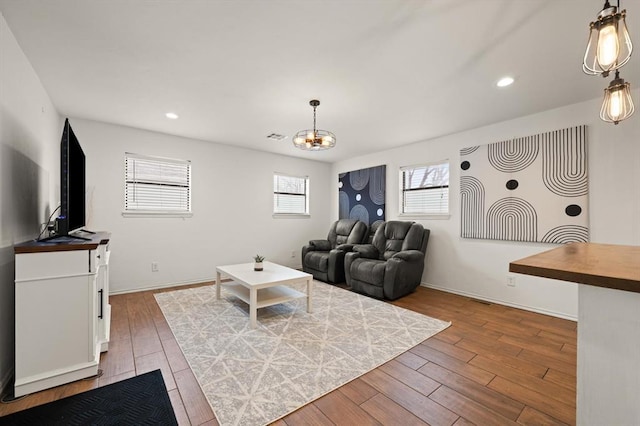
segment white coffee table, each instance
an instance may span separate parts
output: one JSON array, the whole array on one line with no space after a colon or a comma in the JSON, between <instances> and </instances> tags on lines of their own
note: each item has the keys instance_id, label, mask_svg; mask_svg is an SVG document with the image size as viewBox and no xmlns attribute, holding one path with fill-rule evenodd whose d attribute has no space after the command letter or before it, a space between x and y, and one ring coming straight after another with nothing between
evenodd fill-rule
<instances>
[{"instance_id":1,"label":"white coffee table","mask_svg":"<svg viewBox=\"0 0 640 426\"><path fill-rule=\"evenodd\" d=\"M237 297L249 305L250 317L250 324L253 329L257 326L257 309L289 301L294 299L307 297L307 312L312 313L312 275L290 268L269 262L263 262L263 271L254 271L254 263L220 266L216 268L216 299L220 300L220 290L222 285ZM306 294L286 286L298 282L306 282ZM233 282L221 283L222 276L232 278Z\"/></svg>"}]
</instances>

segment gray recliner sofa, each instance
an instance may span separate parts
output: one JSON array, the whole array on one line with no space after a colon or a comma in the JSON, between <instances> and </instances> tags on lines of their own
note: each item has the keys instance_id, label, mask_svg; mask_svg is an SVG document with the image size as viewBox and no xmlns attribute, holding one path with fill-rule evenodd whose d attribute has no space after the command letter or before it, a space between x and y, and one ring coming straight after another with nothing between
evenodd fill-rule
<instances>
[{"instance_id":1,"label":"gray recliner sofa","mask_svg":"<svg viewBox=\"0 0 640 426\"><path fill-rule=\"evenodd\" d=\"M353 291L365 294L376 298L393 300L413 292L420 283L424 268L425 255L430 232L420 224L408 221L388 221L381 225L376 231L371 244L359 245L354 246L352 252L345 254L345 269L346 281Z\"/></svg>"},{"instance_id":2,"label":"gray recliner sofa","mask_svg":"<svg viewBox=\"0 0 640 426\"><path fill-rule=\"evenodd\" d=\"M366 237L368 228L366 224L358 220L346 219L340 219L332 224L326 240L311 240L308 245L303 246L301 259L304 272L312 274L315 279L331 283L341 283L345 281L344 268L344 260L345 254L351 250L355 244L359 244L363 242Z\"/></svg>"}]
</instances>

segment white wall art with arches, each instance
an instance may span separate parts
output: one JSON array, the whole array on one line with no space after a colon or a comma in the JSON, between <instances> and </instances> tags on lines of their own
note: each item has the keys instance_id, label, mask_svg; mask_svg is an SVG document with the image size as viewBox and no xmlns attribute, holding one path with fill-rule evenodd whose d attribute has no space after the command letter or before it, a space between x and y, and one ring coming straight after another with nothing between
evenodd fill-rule
<instances>
[{"instance_id":1,"label":"white wall art with arches","mask_svg":"<svg viewBox=\"0 0 640 426\"><path fill-rule=\"evenodd\" d=\"M495 143L460 149L460 183L461 237L466 238L553 243L589 242L587 151L587 126L583 125Z\"/></svg>"}]
</instances>

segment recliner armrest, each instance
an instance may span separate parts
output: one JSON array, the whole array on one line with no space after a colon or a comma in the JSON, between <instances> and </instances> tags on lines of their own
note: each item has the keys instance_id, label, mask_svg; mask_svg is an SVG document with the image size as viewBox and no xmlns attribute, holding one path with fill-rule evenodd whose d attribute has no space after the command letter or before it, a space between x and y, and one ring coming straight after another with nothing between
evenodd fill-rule
<instances>
[{"instance_id":1,"label":"recliner armrest","mask_svg":"<svg viewBox=\"0 0 640 426\"><path fill-rule=\"evenodd\" d=\"M416 287L420 285L421 279L424 269L424 254L419 250L405 250L394 254L386 263L383 287L384 297L391 300L394 300L413 291Z\"/></svg>"},{"instance_id":2,"label":"recliner armrest","mask_svg":"<svg viewBox=\"0 0 640 426\"><path fill-rule=\"evenodd\" d=\"M417 250L404 250L406 251L401 251L393 255L391 259L398 259L403 260L409 262L415 262L420 261L424 259L424 255L421 251Z\"/></svg>"},{"instance_id":3,"label":"recliner armrest","mask_svg":"<svg viewBox=\"0 0 640 426\"><path fill-rule=\"evenodd\" d=\"M374 259L379 259L379 253L376 247L371 244L365 244L363 245L356 245L353 247L353 251L359 253L363 258Z\"/></svg>"},{"instance_id":4,"label":"recliner armrest","mask_svg":"<svg viewBox=\"0 0 640 426\"><path fill-rule=\"evenodd\" d=\"M330 251L331 249L331 243L327 240L310 240L309 243L313 250L322 251Z\"/></svg>"},{"instance_id":5,"label":"recliner armrest","mask_svg":"<svg viewBox=\"0 0 640 426\"><path fill-rule=\"evenodd\" d=\"M345 279L348 286L351 286L351 264L356 260L361 257L361 256L360 252L352 251L345 254L344 265Z\"/></svg>"},{"instance_id":6,"label":"recliner armrest","mask_svg":"<svg viewBox=\"0 0 640 426\"><path fill-rule=\"evenodd\" d=\"M340 250L345 252L349 252L353 251L355 244L340 244L334 249Z\"/></svg>"}]
</instances>

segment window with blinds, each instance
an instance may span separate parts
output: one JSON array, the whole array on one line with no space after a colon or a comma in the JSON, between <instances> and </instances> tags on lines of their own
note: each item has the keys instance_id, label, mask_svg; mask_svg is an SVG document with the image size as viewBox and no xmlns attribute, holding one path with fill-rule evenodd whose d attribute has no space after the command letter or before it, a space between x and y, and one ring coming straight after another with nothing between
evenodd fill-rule
<instances>
[{"instance_id":1,"label":"window with blinds","mask_svg":"<svg viewBox=\"0 0 640 426\"><path fill-rule=\"evenodd\" d=\"M449 215L449 163L446 161L433 164L404 167L400 169L402 186L401 197L401 213L411 215Z\"/></svg>"},{"instance_id":2,"label":"window with blinds","mask_svg":"<svg viewBox=\"0 0 640 426\"><path fill-rule=\"evenodd\" d=\"M136 213L167 214L191 214L191 161L161 158L125 153L125 212Z\"/></svg>"},{"instance_id":3,"label":"window with blinds","mask_svg":"<svg viewBox=\"0 0 640 426\"><path fill-rule=\"evenodd\" d=\"M308 208L309 202L308 198L309 182L308 177L302 177L290 176L279 174L274 174L274 187L273 191L274 201L274 214L308 214Z\"/></svg>"}]
</instances>

